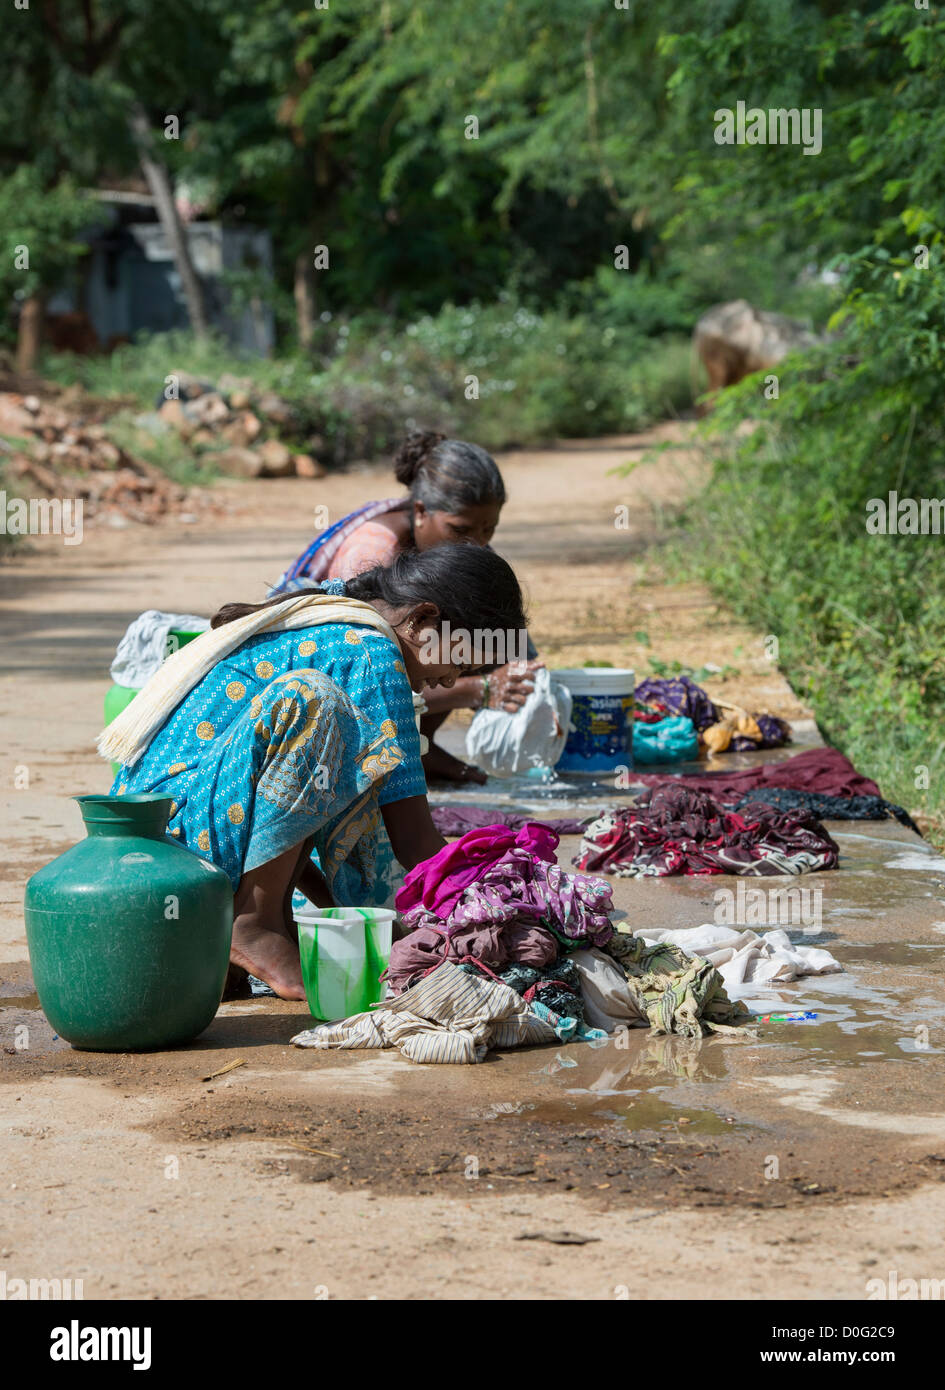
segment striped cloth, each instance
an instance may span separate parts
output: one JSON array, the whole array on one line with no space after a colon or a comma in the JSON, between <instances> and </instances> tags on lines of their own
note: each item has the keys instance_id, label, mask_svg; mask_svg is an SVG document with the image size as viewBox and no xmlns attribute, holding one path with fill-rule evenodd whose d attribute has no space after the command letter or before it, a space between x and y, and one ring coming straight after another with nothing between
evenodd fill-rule
<instances>
[{"instance_id":1,"label":"striped cloth","mask_svg":"<svg viewBox=\"0 0 945 1390\"><path fill-rule=\"evenodd\" d=\"M542 1044L556 1040L553 1028L533 1014L523 999L510 987L464 971L446 961L418 983L373 1011L301 1032L291 1039L299 1047L358 1049L396 1047L412 1062L441 1064L482 1063L489 1049Z\"/></svg>"}]
</instances>

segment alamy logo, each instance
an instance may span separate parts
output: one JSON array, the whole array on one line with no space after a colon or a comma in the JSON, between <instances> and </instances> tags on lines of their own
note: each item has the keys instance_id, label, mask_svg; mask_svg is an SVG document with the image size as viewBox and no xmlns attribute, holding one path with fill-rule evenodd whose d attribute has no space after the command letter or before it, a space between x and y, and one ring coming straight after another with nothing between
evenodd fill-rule
<instances>
[{"instance_id":1,"label":"alamy logo","mask_svg":"<svg viewBox=\"0 0 945 1390\"><path fill-rule=\"evenodd\" d=\"M53 1300L83 1300L83 1279L38 1278L8 1278L6 1270L0 1270L0 1301Z\"/></svg>"},{"instance_id":2,"label":"alamy logo","mask_svg":"<svg viewBox=\"0 0 945 1390\"><path fill-rule=\"evenodd\" d=\"M8 496L6 490L0 490L0 535L61 535L65 545L75 545L81 543L83 536L83 499L36 498L26 499Z\"/></svg>"},{"instance_id":3,"label":"alamy logo","mask_svg":"<svg viewBox=\"0 0 945 1390\"><path fill-rule=\"evenodd\" d=\"M714 921L717 926L791 926L802 930L805 935L817 935L822 931L823 917L823 890L819 888L783 887L768 889L748 886L740 879L735 890L720 887L713 894L715 904Z\"/></svg>"},{"instance_id":4,"label":"alamy logo","mask_svg":"<svg viewBox=\"0 0 945 1390\"><path fill-rule=\"evenodd\" d=\"M748 108L744 101L738 101L734 111L730 108L720 108L713 113L716 126L714 137L716 144L758 145L763 144L784 144L803 145L803 155L818 155L822 149L822 109Z\"/></svg>"},{"instance_id":5,"label":"alamy logo","mask_svg":"<svg viewBox=\"0 0 945 1390\"><path fill-rule=\"evenodd\" d=\"M453 629L447 619L441 631L431 628L425 632L418 651L419 662L428 665L439 665L445 663L460 667L500 666L513 662L527 662L527 633L523 630L479 629Z\"/></svg>"},{"instance_id":6,"label":"alamy logo","mask_svg":"<svg viewBox=\"0 0 945 1390\"><path fill-rule=\"evenodd\" d=\"M54 1327L51 1332L50 1359L54 1361L87 1362L109 1361L132 1362L134 1371L151 1369L151 1327L84 1327L74 1318L68 1326Z\"/></svg>"},{"instance_id":7,"label":"alamy logo","mask_svg":"<svg viewBox=\"0 0 945 1390\"><path fill-rule=\"evenodd\" d=\"M872 1301L938 1301L945 1300L945 1279L922 1278L918 1280L910 1278L901 1278L896 1270L889 1271L886 1281L877 1277L869 1279L866 1284L866 1297Z\"/></svg>"},{"instance_id":8,"label":"alamy logo","mask_svg":"<svg viewBox=\"0 0 945 1390\"><path fill-rule=\"evenodd\" d=\"M900 535L939 535L945 533L945 499L927 498L900 498L898 492L890 491L886 499L874 498L868 500L866 506L866 530L868 534Z\"/></svg>"}]
</instances>

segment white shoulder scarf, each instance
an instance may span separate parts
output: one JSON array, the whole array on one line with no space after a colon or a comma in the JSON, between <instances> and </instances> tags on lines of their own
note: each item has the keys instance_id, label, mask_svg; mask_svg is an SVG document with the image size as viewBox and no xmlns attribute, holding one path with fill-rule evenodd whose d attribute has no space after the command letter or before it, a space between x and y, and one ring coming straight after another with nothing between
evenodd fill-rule
<instances>
[{"instance_id":1,"label":"white shoulder scarf","mask_svg":"<svg viewBox=\"0 0 945 1390\"><path fill-rule=\"evenodd\" d=\"M401 646L392 627L366 602L336 596L308 594L294 597L208 631L170 656L121 714L99 734L95 745L103 758L131 766L138 761L159 729L180 703L216 664L227 657L249 639L263 632L277 633L329 623L346 623L373 628Z\"/></svg>"}]
</instances>

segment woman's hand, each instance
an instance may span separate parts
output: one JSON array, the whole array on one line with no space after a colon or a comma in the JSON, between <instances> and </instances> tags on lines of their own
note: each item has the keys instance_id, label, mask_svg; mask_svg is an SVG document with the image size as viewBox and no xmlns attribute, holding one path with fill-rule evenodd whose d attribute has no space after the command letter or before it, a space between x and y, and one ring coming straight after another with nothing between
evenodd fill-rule
<instances>
[{"instance_id":1,"label":"woman's hand","mask_svg":"<svg viewBox=\"0 0 945 1390\"><path fill-rule=\"evenodd\" d=\"M534 688L532 677L537 669L545 666L542 660L537 659L526 662L511 662L488 674L488 692L487 707L493 709L502 709L509 713L514 713L524 705L528 696Z\"/></svg>"}]
</instances>

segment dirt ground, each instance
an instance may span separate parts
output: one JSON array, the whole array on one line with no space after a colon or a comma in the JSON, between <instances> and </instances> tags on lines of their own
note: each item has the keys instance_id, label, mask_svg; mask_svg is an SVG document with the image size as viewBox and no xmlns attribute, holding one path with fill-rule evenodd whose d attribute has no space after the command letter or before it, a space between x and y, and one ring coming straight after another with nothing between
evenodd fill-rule
<instances>
[{"instance_id":1,"label":"dirt ground","mask_svg":"<svg viewBox=\"0 0 945 1390\"><path fill-rule=\"evenodd\" d=\"M5 731L0 801L3 853L0 876L0 1268L10 1277L82 1278L86 1297L183 1298L865 1298L870 1278L943 1278L940 1231L945 1210L945 1114L942 1107L942 953L945 948L945 860L896 823L835 823L842 868L815 877L824 894L825 944L846 972L785 987L784 1006L816 1010L811 1026L770 1025L748 1040L629 1037L629 1047L576 1045L493 1055L481 1068L415 1067L395 1053L333 1054L294 1049L288 1039L309 1021L305 1006L261 999L226 1004L198 1042L172 1052L122 1055L79 1053L54 1036L33 995L21 912L25 878L83 834L72 794L108 790L109 770L92 752L112 651L129 620L146 607L211 613L224 600L257 598L310 537L314 508L328 506L330 520L392 485L380 469L322 480L224 484L225 515L209 523L90 529L75 548L40 538L1 568ZM497 543L529 588L532 636L550 665L579 665L589 658L648 672L650 657L721 668L711 693L794 720L800 743L817 741L816 728L764 651L763 635L745 629L698 585L675 585L660 552L661 516L700 480L702 461L682 447L622 478L610 472L657 440L683 439L684 426L668 426L644 436L581 442L501 460L510 495ZM695 925L712 917L713 889L731 879L618 881L614 898L630 924Z\"/></svg>"}]
</instances>

